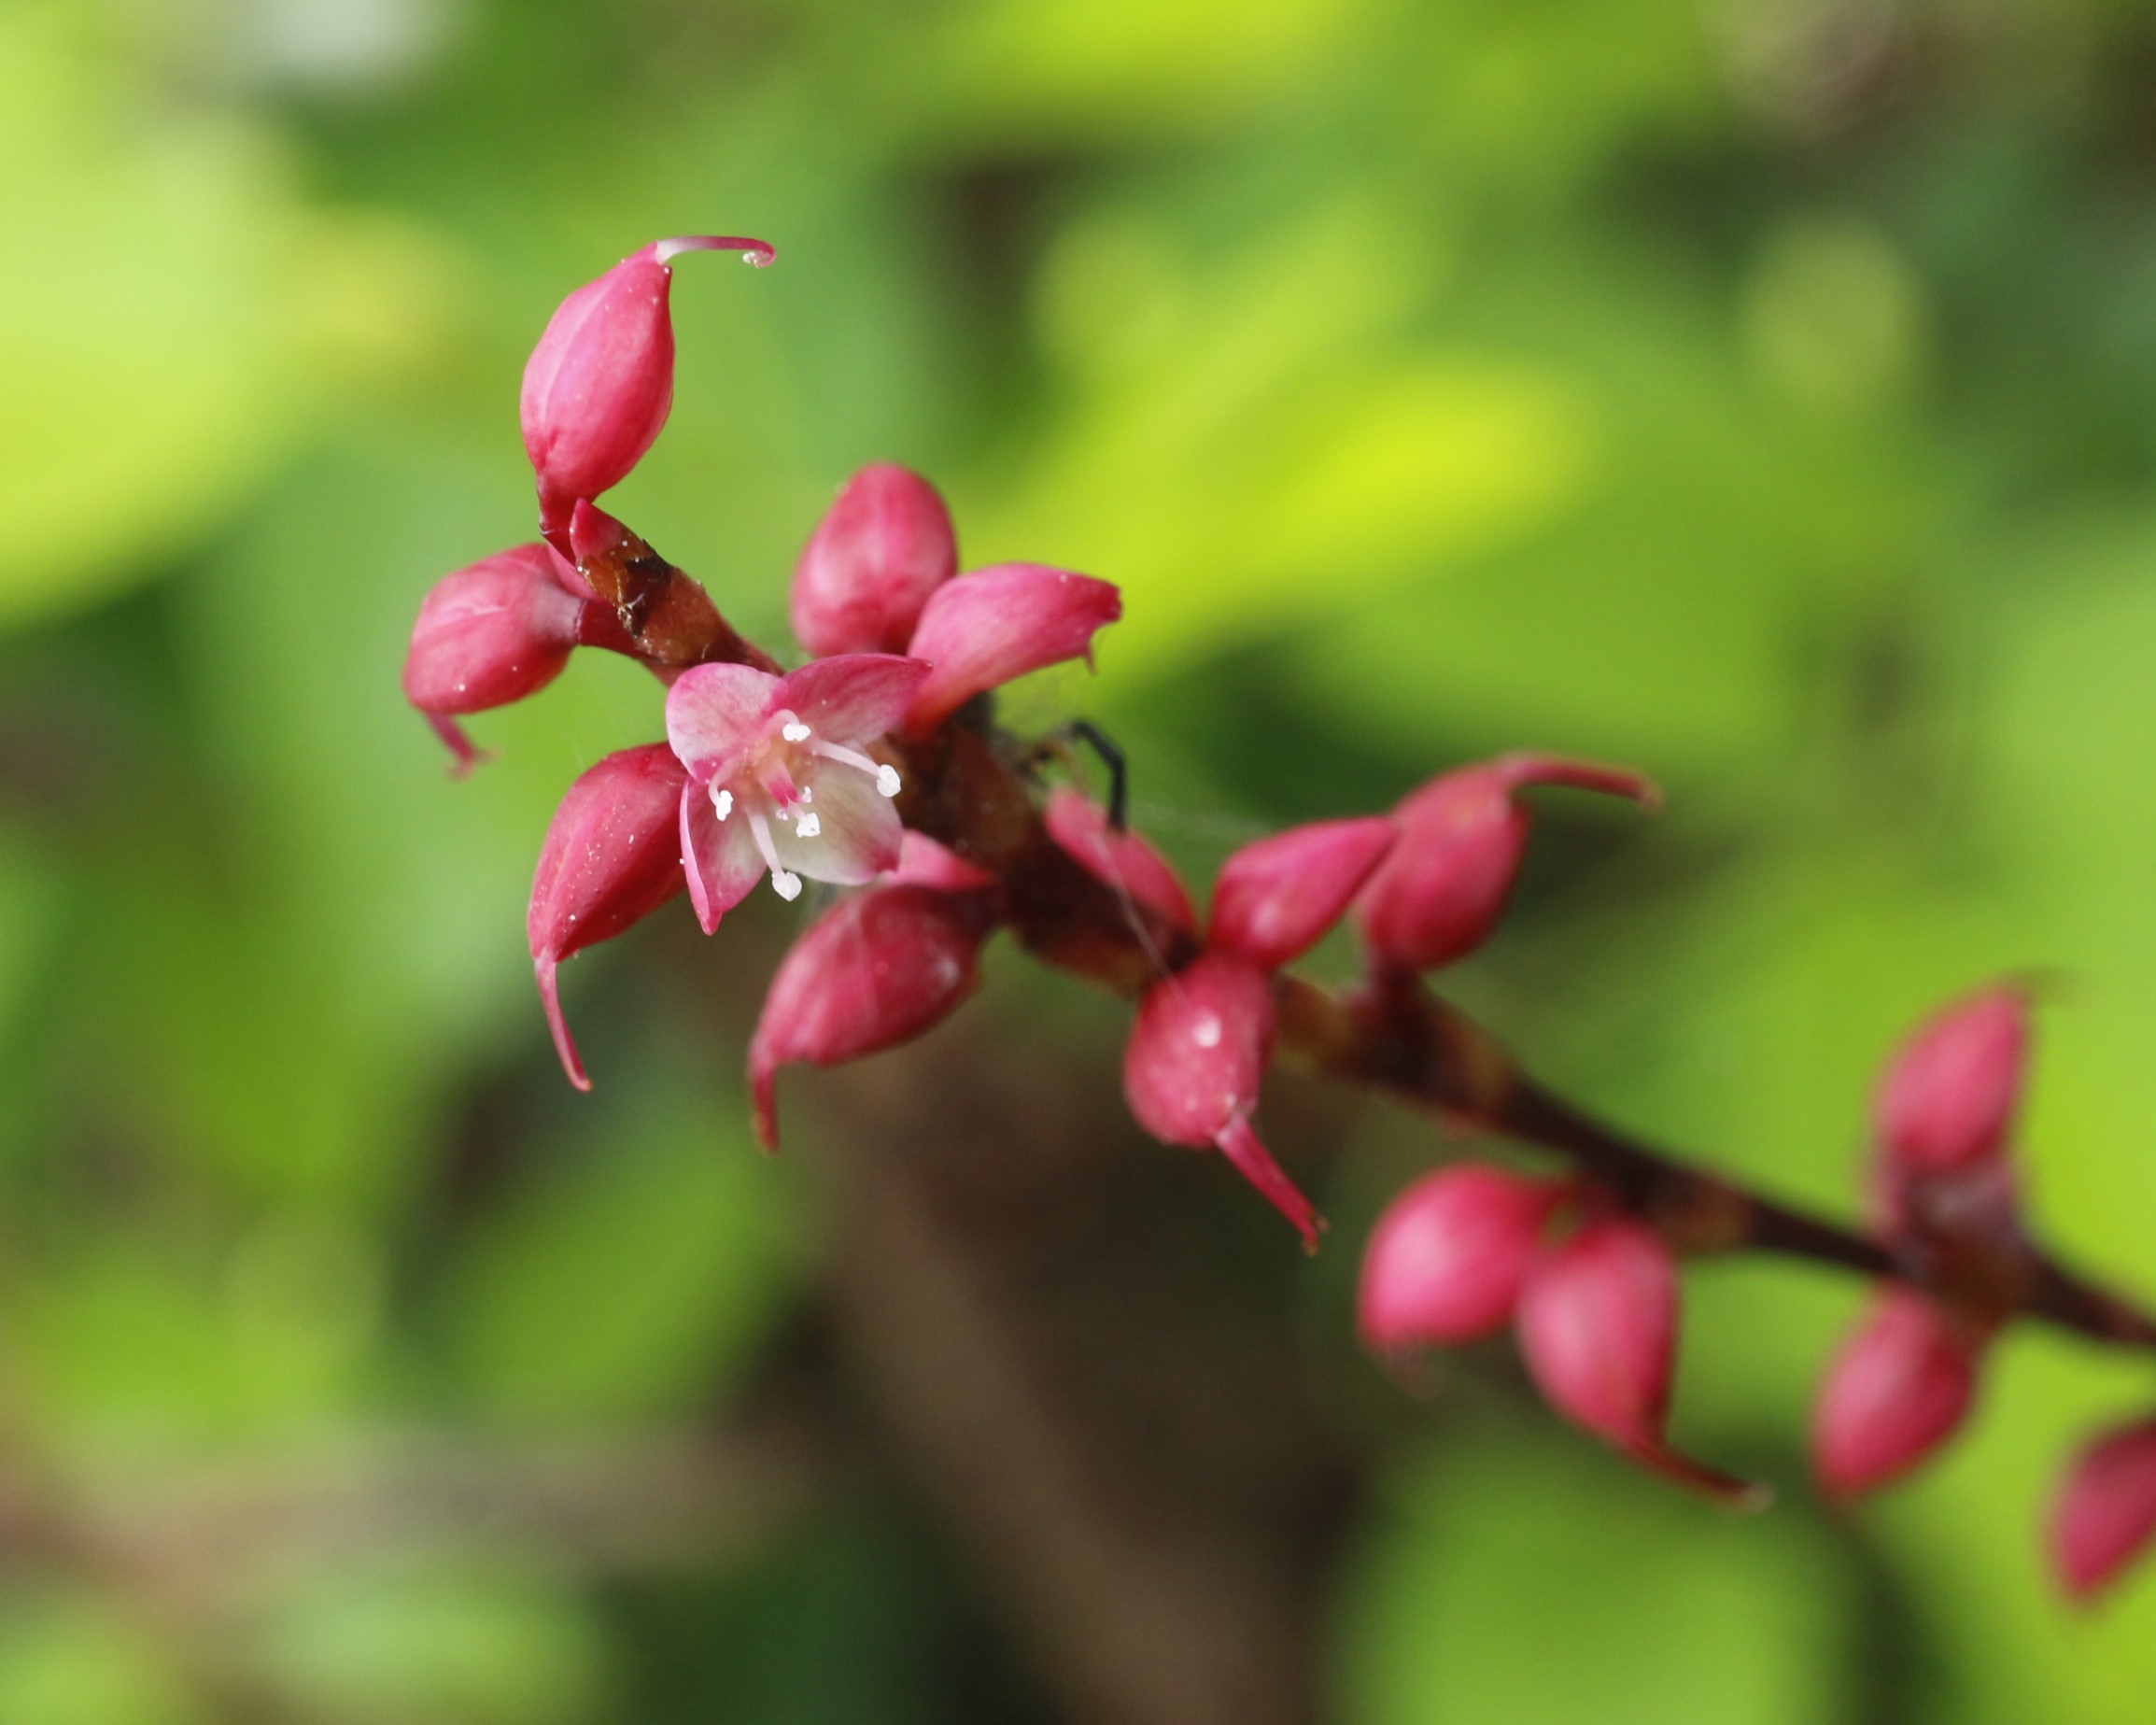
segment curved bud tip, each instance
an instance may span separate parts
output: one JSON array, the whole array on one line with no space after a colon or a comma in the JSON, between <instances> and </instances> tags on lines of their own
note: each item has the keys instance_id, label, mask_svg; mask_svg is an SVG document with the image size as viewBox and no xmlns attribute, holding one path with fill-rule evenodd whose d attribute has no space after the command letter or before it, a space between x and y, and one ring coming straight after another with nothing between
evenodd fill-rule
<instances>
[{"instance_id":1,"label":"curved bud tip","mask_svg":"<svg viewBox=\"0 0 2156 1725\"><path fill-rule=\"evenodd\" d=\"M1561 756L1522 751L1501 757L1492 767L1512 791L1539 786L1582 789L1628 799L1652 811L1660 809L1666 798L1656 782L1632 770Z\"/></svg>"},{"instance_id":2,"label":"curved bud tip","mask_svg":"<svg viewBox=\"0 0 2156 1725\"><path fill-rule=\"evenodd\" d=\"M1957 1001L1923 1025L1901 1047L1881 1083L1876 1111L1876 1127L1883 1154L1908 1170L1937 1173L1964 1168L2001 1153L2019 1102L2029 1043L2028 998L2022 988L2010 984L1991 987Z\"/></svg>"},{"instance_id":3,"label":"curved bud tip","mask_svg":"<svg viewBox=\"0 0 2156 1725\"><path fill-rule=\"evenodd\" d=\"M1398 1352L1416 1346L1461 1344L1496 1333L1510 1322L1548 1219L1566 1190L1557 1182L1525 1179L1487 1164L1463 1163L1426 1176L1402 1193L1381 1217L1366 1249L1359 1294L1359 1324L1366 1344L1382 1352Z\"/></svg>"},{"instance_id":4,"label":"curved bud tip","mask_svg":"<svg viewBox=\"0 0 2156 1725\"><path fill-rule=\"evenodd\" d=\"M1813 1413L1812 1460L1820 1486L1830 1495L1848 1498L1876 1490L1906 1475L1938 1450L1962 1426L1974 1399L1980 1345L1931 1301L1906 1289L1891 1288L1882 1293L1860 1328L1849 1338L1828 1369Z\"/></svg>"},{"instance_id":5,"label":"curved bud tip","mask_svg":"<svg viewBox=\"0 0 2156 1725\"><path fill-rule=\"evenodd\" d=\"M2156 1542L2156 1420L2146 1420L2099 1436L2074 1457L2054 1501L2048 1532L2050 1560L2063 1588L2078 1603L2092 1603Z\"/></svg>"},{"instance_id":6,"label":"curved bud tip","mask_svg":"<svg viewBox=\"0 0 2156 1725\"><path fill-rule=\"evenodd\" d=\"M559 997L557 962L552 954L544 954L535 959L535 975L553 1041L564 1070L573 1086L581 1091L589 1092L592 1086L567 1023Z\"/></svg>"},{"instance_id":7,"label":"curved bud tip","mask_svg":"<svg viewBox=\"0 0 2156 1725\"><path fill-rule=\"evenodd\" d=\"M740 252L748 263L758 268L768 267L776 261L776 248L768 242L751 237L698 235L673 237L654 242L650 248L654 260L660 264L669 264L674 258L687 252L726 250Z\"/></svg>"},{"instance_id":8,"label":"curved bud tip","mask_svg":"<svg viewBox=\"0 0 2156 1725\"><path fill-rule=\"evenodd\" d=\"M1315 1254L1328 1224L1280 1167L1244 1113L1232 1117L1215 1141L1229 1161L1300 1233L1306 1254Z\"/></svg>"}]
</instances>

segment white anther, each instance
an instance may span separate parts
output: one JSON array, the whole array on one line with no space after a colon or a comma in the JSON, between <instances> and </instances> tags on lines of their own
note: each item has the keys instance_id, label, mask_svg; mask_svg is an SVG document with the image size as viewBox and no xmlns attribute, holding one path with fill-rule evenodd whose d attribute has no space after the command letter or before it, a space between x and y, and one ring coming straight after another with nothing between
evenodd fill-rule
<instances>
[{"instance_id":1,"label":"white anther","mask_svg":"<svg viewBox=\"0 0 2156 1725\"><path fill-rule=\"evenodd\" d=\"M796 836L803 839L814 838L820 835L821 828L819 816L812 813L804 813L797 817L796 828Z\"/></svg>"},{"instance_id":2,"label":"white anther","mask_svg":"<svg viewBox=\"0 0 2156 1725\"><path fill-rule=\"evenodd\" d=\"M812 733L810 726L796 719L782 726L782 736L786 742L797 743L808 740Z\"/></svg>"},{"instance_id":3,"label":"white anther","mask_svg":"<svg viewBox=\"0 0 2156 1725\"><path fill-rule=\"evenodd\" d=\"M1192 1039L1199 1047L1209 1049L1218 1047L1222 1040L1223 1025L1217 1016L1207 1014L1197 1021L1192 1027Z\"/></svg>"},{"instance_id":4,"label":"white anther","mask_svg":"<svg viewBox=\"0 0 2156 1725\"><path fill-rule=\"evenodd\" d=\"M791 901L798 898L802 890L802 884L798 875L783 870L780 870L773 872L770 878L774 889L782 898Z\"/></svg>"},{"instance_id":5,"label":"white anther","mask_svg":"<svg viewBox=\"0 0 2156 1725\"><path fill-rule=\"evenodd\" d=\"M895 798L901 788L900 776L895 767L886 764L878 767L876 774L876 785L880 794L886 799Z\"/></svg>"},{"instance_id":6,"label":"white anther","mask_svg":"<svg viewBox=\"0 0 2156 1725\"><path fill-rule=\"evenodd\" d=\"M803 804L808 804L813 802L813 787L805 784L799 786L798 795L798 800Z\"/></svg>"},{"instance_id":7,"label":"white anther","mask_svg":"<svg viewBox=\"0 0 2156 1725\"><path fill-rule=\"evenodd\" d=\"M712 799L717 818L723 823L728 818L734 807L734 797L730 790L713 787Z\"/></svg>"}]
</instances>

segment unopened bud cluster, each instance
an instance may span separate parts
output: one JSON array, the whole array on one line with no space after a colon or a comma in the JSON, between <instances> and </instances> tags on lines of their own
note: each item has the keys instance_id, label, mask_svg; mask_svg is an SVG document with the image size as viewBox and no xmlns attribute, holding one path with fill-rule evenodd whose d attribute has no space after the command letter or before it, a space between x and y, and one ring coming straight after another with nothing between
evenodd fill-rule
<instances>
[{"instance_id":1,"label":"unopened bud cluster","mask_svg":"<svg viewBox=\"0 0 2156 1725\"><path fill-rule=\"evenodd\" d=\"M983 944L1006 926L1036 955L1120 990L1135 1002L1122 1083L1136 1121L1164 1143L1219 1152L1316 1248L1325 1223L1261 1138L1256 1118L1300 959L1344 921L1360 945L1363 979L1340 997L1349 1035L1393 1036L1424 975L1473 954L1500 926L1529 841L1529 789L1565 786L1654 804L1653 785L1618 769L1528 753L1440 774L1384 813L1304 826L1246 844L1221 865L1205 914L1165 858L1120 817L1076 790L1037 783L1043 750L998 731L986 695L1018 676L1090 654L1121 603L1109 583L1045 564L1012 562L965 573L944 500L917 474L885 463L857 473L810 536L794 574L789 615L807 658L792 670L732 630L705 590L599 504L660 435L672 401L671 261L686 251L732 250L771 262L761 241L701 236L654 243L569 296L545 329L523 377L521 424L537 487L541 537L447 575L423 601L404 671L404 691L467 768L478 758L459 721L543 689L585 645L637 658L657 680L654 741L599 759L571 785L542 843L527 926L539 990L564 1070L590 1087L559 997L561 963L685 896L707 935L763 881L790 901L810 882L847 890L799 935L773 979L747 1056L756 1130L775 1148L781 1069L849 1061L926 1032L977 990ZM1825 1374L1812 1425L1814 1468L1827 1492L1853 1496L1899 1478L1932 1455L1967 1417L1993 1336L2024 1307L2042 1264L2022 1229L2008 1146L2026 1057L2026 999L2002 987L1958 1004L1913 1038L1881 1084L1870 1175L1873 1240L1894 1271ZM1668 1435L1681 1317L1681 1253L1698 1243L1638 1192L1586 1169L1546 1179L1476 1160L1432 1172L1399 1196L1372 1235L1360 1284L1361 1331L1383 1356L1513 1332L1532 1381L1563 1416L1658 1473L1735 1503L1762 1493L1673 1447ZM2156 1412L2099 1437L2070 1468L2053 1517L2052 1560L2076 1595L2098 1591L2156 1536Z\"/></svg>"}]
</instances>

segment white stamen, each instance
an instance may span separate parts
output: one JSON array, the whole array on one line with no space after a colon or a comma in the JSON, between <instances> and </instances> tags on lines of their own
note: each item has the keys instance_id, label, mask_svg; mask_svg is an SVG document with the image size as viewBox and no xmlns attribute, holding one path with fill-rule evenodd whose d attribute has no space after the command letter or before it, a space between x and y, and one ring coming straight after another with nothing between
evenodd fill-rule
<instances>
[{"instance_id":1,"label":"white stamen","mask_svg":"<svg viewBox=\"0 0 2156 1725\"><path fill-rule=\"evenodd\" d=\"M808 740L812 733L810 726L796 719L782 726L782 736L786 742L797 743Z\"/></svg>"},{"instance_id":2,"label":"white stamen","mask_svg":"<svg viewBox=\"0 0 2156 1725\"><path fill-rule=\"evenodd\" d=\"M1222 1040L1223 1027L1219 1018L1208 1013L1194 1024L1191 1031L1192 1039L1200 1047L1209 1049L1218 1047Z\"/></svg>"},{"instance_id":3,"label":"white stamen","mask_svg":"<svg viewBox=\"0 0 2156 1725\"><path fill-rule=\"evenodd\" d=\"M768 821L763 813L752 806L747 813L754 841L762 859L773 876L775 886L785 872L778 859Z\"/></svg>"},{"instance_id":4,"label":"white stamen","mask_svg":"<svg viewBox=\"0 0 2156 1725\"><path fill-rule=\"evenodd\" d=\"M797 837L804 839L815 838L820 835L821 828L819 816L812 813L804 813L797 817L796 829Z\"/></svg>"},{"instance_id":5,"label":"white stamen","mask_svg":"<svg viewBox=\"0 0 2156 1725\"><path fill-rule=\"evenodd\" d=\"M873 775L878 771L878 763L868 756L855 749L817 740L810 744L811 751L820 756L850 766Z\"/></svg>"},{"instance_id":6,"label":"white stamen","mask_svg":"<svg viewBox=\"0 0 2156 1725\"><path fill-rule=\"evenodd\" d=\"M771 879L772 886L782 898L791 901L798 898L802 890L802 883L797 875L782 869L772 872Z\"/></svg>"},{"instance_id":7,"label":"white stamen","mask_svg":"<svg viewBox=\"0 0 2156 1725\"><path fill-rule=\"evenodd\" d=\"M876 784L879 793L886 799L895 798L901 788L900 775L893 766L881 765L876 771Z\"/></svg>"},{"instance_id":8,"label":"white stamen","mask_svg":"<svg viewBox=\"0 0 2156 1725\"><path fill-rule=\"evenodd\" d=\"M798 793L798 800L803 804L813 803L813 786L804 784L799 786Z\"/></svg>"},{"instance_id":9,"label":"white stamen","mask_svg":"<svg viewBox=\"0 0 2156 1725\"><path fill-rule=\"evenodd\" d=\"M712 799L717 818L723 823L728 818L734 806L734 797L730 790L713 786Z\"/></svg>"}]
</instances>

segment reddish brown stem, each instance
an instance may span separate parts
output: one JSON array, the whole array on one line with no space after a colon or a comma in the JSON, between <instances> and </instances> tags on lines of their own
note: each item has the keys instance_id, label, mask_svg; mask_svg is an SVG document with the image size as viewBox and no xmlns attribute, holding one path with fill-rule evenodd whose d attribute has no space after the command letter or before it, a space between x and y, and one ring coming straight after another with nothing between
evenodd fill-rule
<instances>
[{"instance_id":1,"label":"reddish brown stem","mask_svg":"<svg viewBox=\"0 0 2156 1725\"><path fill-rule=\"evenodd\" d=\"M1284 976L1276 987L1279 1052L1310 1073L1384 1093L1468 1130L1517 1139L1568 1157L1686 1252L1763 1251L1928 1287L1949 1273L1846 1226L1780 1202L1627 1137L1536 1083L1493 1036L1410 975L1381 974L1345 995ZM1197 954L1195 937L1092 877L1050 839L1036 804L1030 753L963 714L927 740L890 745L905 768L900 811L908 824L999 877L1007 917L1022 943L1042 959L1130 997ZM584 564L583 573L615 609L641 656L660 671L719 659L778 671L778 662L727 626L700 587L626 530L621 546ZM2156 1350L2156 1315L2027 1246L1994 1286L2009 1290L1994 1309L2043 1322L2105 1345Z\"/></svg>"}]
</instances>

